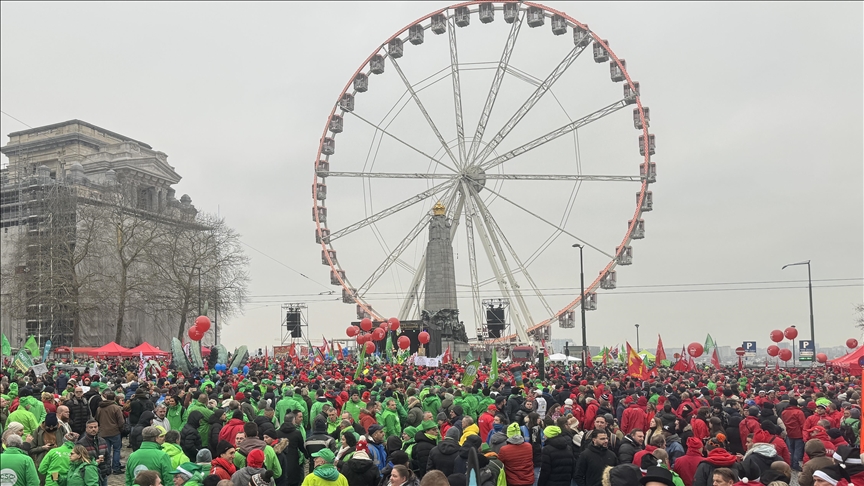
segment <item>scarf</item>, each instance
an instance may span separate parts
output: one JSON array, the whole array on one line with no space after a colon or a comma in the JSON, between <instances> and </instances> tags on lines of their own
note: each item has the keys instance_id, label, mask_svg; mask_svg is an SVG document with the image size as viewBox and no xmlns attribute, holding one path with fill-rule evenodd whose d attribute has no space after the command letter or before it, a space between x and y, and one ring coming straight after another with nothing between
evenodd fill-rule
<instances>
[{"instance_id":1,"label":"scarf","mask_svg":"<svg viewBox=\"0 0 864 486\"><path fill-rule=\"evenodd\" d=\"M323 465L316 467L313 472L316 476L329 481L336 481L340 474L336 468L333 464L323 464Z\"/></svg>"}]
</instances>

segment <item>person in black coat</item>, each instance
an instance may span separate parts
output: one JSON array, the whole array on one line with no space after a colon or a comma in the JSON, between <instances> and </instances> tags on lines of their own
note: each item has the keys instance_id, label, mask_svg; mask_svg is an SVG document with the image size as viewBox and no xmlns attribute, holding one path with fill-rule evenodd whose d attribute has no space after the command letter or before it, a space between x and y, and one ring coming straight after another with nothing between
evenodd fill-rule
<instances>
[{"instance_id":1,"label":"person in black coat","mask_svg":"<svg viewBox=\"0 0 864 486\"><path fill-rule=\"evenodd\" d=\"M461 450L458 440L461 433L455 427L448 429L444 439L430 451L427 463L426 471L435 469L443 472L445 476L449 476L454 473L455 461Z\"/></svg>"},{"instance_id":2,"label":"person in black coat","mask_svg":"<svg viewBox=\"0 0 864 486\"><path fill-rule=\"evenodd\" d=\"M561 433L558 426L545 428L546 440L541 453L541 466L537 486L569 486L573 477L576 461L573 454L571 437Z\"/></svg>"},{"instance_id":3,"label":"person in black coat","mask_svg":"<svg viewBox=\"0 0 864 486\"><path fill-rule=\"evenodd\" d=\"M344 462L340 471L347 481L349 486L377 486L381 480L381 474L378 469L368 455L368 448L363 441L361 449L357 450L349 460Z\"/></svg>"},{"instance_id":4,"label":"person in black coat","mask_svg":"<svg viewBox=\"0 0 864 486\"><path fill-rule=\"evenodd\" d=\"M224 409L216 409L208 420L209 427L208 440L208 444L213 454L219 442L219 436L225 421L225 413ZM275 437L275 432L272 436Z\"/></svg>"},{"instance_id":5,"label":"person in black coat","mask_svg":"<svg viewBox=\"0 0 864 486\"><path fill-rule=\"evenodd\" d=\"M200 411L194 410L189 413L187 421L181 431L181 440L180 445L185 455L190 458L197 457L197 453L202 447L202 442L198 430L200 423L203 419L203 415Z\"/></svg>"},{"instance_id":6,"label":"person in black coat","mask_svg":"<svg viewBox=\"0 0 864 486\"><path fill-rule=\"evenodd\" d=\"M412 460L414 460L417 465L418 471L418 477L423 477L427 471L428 460L431 452L436 446L436 442L434 438L429 438L424 431L421 430L416 432L414 446L411 452Z\"/></svg>"},{"instance_id":7,"label":"person in black coat","mask_svg":"<svg viewBox=\"0 0 864 486\"><path fill-rule=\"evenodd\" d=\"M145 412L154 410L154 405L150 400L147 391L139 386L136 390L130 403L130 407L129 422L132 424L138 424L141 416Z\"/></svg>"},{"instance_id":8,"label":"person in black coat","mask_svg":"<svg viewBox=\"0 0 864 486\"><path fill-rule=\"evenodd\" d=\"M70 426L72 431L77 433L81 436L83 436L86 428L86 424L89 419L90 415L89 407L87 406L87 402L83 397L83 391L81 394L75 393L73 398L67 401L65 405L69 408L70 414Z\"/></svg>"},{"instance_id":9,"label":"person in black coat","mask_svg":"<svg viewBox=\"0 0 864 486\"><path fill-rule=\"evenodd\" d=\"M614 467L618 462L615 454L607 448L608 442L608 436L604 431L592 431L591 437L584 438L583 441L591 441L589 445L581 453L576 464L576 471L573 477L578 485L590 485L601 484L603 472L607 466Z\"/></svg>"},{"instance_id":10,"label":"person in black coat","mask_svg":"<svg viewBox=\"0 0 864 486\"><path fill-rule=\"evenodd\" d=\"M477 452L478 462L481 469L485 467L489 464L489 459L479 451L483 443L478 435L469 435L466 439L454 463L454 473L459 474L465 474L467 471L467 463L470 451L473 447Z\"/></svg>"},{"instance_id":11,"label":"person in black coat","mask_svg":"<svg viewBox=\"0 0 864 486\"><path fill-rule=\"evenodd\" d=\"M283 452L289 465L287 471L283 469L283 475L285 478L285 486L299 486L303 480L303 469L299 466L300 454L306 455L306 451L302 435L294 423L295 419L294 414L286 414L285 421L276 433L278 439L287 439L288 443Z\"/></svg>"},{"instance_id":12,"label":"person in black coat","mask_svg":"<svg viewBox=\"0 0 864 486\"><path fill-rule=\"evenodd\" d=\"M636 453L644 449L643 444L637 442L634 436L640 433L644 438L644 433L639 429L635 429L631 434L624 437L620 444L618 452L619 463L632 463L633 460Z\"/></svg>"},{"instance_id":13,"label":"person in black coat","mask_svg":"<svg viewBox=\"0 0 864 486\"><path fill-rule=\"evenodd\" d=\"M129 444L133 452L139 449L143 441L142 432L144 428L150 426L152 421L155 417L154 413L149 411L145 411L140 416L137 422L130 432L129 440Z\"/></svg>"},{"instance_id":14,"label":"person in black coat","mask_svg":"<svg viewBox=\"0 0 864 486\"><path fill-rule=\"evenodd\" d=\"M262 415L256 417L254 421L258 427L259 433L259 437L263 437L263 436L266 431L271 437L275 437L275 426L272 421L272 417L267 417L266 415Z\"/></svg>"}]
</instances>

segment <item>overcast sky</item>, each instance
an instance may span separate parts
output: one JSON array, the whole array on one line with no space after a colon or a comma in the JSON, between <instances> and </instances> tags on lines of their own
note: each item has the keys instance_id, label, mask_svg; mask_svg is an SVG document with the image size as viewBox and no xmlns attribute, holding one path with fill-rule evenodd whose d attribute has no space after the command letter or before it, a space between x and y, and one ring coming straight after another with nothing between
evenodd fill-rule
<instances>
[{"instance_id":1,"label":"overcast sky","mask_svg":"<svg viewBox=\"0 0 864 486\"><path fill-rule=\"evenodd\" d=\"M639 322L643 347L653 348L658 332L668 347L704 340L709 331L720 345L739 345L743 339L766 344L770 330L795 325L809 337L806 266L781 269L784 264L812 259L817 341L832 347L856 336L854 305L864 303L864 127L862 121L862 6L861 2L671 3L549 2L604 37L642 89L642 103L651 109L651 131L657 138L658 182L651 186L655 210L645 214L646 239L633 242L634 265L618 268L618 289L600 291L598 310L588 313L589 345L635 344L634 324ZM139 140L165 153L182 178L177 195L188 193L199 210L221 214L241 235L252 260L250 298L244 315L231 319L223 334L225 344L278 345L281 302L307 302L314 341L324 334L342 338L355 308L320 293L334 290L314 239L311 188L317 143L340 91L375 48L413 21L448 4L432 2L340 3L74 3L3 2L0 8L0 103L5 114L0 117L4 145L9 132L77 118ZM489 188L611 254L622 239L635 205L636 183L582 183L568 216L573 182L507 182ZM580 172L595 175L638 175L638 136L628 107L579 131L579 141L567 136L499 169L505 173L564 174ZM578 295L578 256L566 234L544 245L553 228L493 194L481 191L493 216L555 311ZM499 154L621 98L622 84L610 82L608 65L594 63L588 50L552 89L559 103L547 96L498 150ZM357 114L378 124L392 107L408 106L392 120L388 133L444 161L447 157L414 104L402 97L405 87L390 63L383 75L371 77L369 92L357 96ZM372 129L356 117L347 117L330 170L432 173L422 157L386 136L371 160L368 155L377 142ZM468 63L498 61L509 28L498 11L494 23L484 26L472 15L471 26L458 30L466 131L472 134L494 71L468 71ZM435 201L430 199L334 244L349 279L358 287ZM330 222L334 231L426 189L432 181L376 181L364 187L358 180L328 178ZM542 80L573 46L570 35L554 37L547 25L521 31L511 65ZM396 315L427 236L423 232L368 296L371 304L384 315ZM424 46L405 46L404 71L413 84L449 66L447 38L427 31ZM448 76L419 94L449 142L455 137L452 85ZM485 141L534 89L529 83L507 75ZM462 317L472 322L465 232L454 243ZM586 283L590 283L610 259L598 251L585 250ZM493 276L478 239L478 271L481 282ZM553 337L576 340L579 332L554 326ZM502 296L493 283L482 286L483 298ZM536 322L545 317L537 299L530 303Z\"/></svg>"}]
</instances>

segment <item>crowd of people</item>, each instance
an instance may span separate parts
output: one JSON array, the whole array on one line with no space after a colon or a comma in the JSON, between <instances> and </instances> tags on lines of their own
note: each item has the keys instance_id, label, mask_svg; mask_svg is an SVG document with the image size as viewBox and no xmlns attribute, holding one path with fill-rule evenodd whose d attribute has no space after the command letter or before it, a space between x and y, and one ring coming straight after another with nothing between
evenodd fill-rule
<instances>
[{"instance_id":1,"label":"crowd of people","mask_svg":"<svg viewBox=\"0 0 864 486\"><path fill-rule=\"evenodd\" d=\"M463 485L496 486L677 486L790 485L794 481L803 486L864 486L864 471L860 451L861 379L847 372L819 367L782 370L708 368L687 373L659 367L646 381L629 377L625 368L548 366L542 375L531 365L502 370L495 376L483 365L474 377L455 361L433 368L381 363L357 371L357 362L349 359L322 363L252 358L246 364L249 373L197 369L185 375L167 366L139 373L138 360L103 359L97 367L72 368L61 361L48 362L48 374L18 373L5 362L0 379L0 422L3 426L0 483L4 486L106 486L111 475L123 476L126 486L371 486ZM123 465L122 447L132 449Z\"/></svg>"}]
</instances>

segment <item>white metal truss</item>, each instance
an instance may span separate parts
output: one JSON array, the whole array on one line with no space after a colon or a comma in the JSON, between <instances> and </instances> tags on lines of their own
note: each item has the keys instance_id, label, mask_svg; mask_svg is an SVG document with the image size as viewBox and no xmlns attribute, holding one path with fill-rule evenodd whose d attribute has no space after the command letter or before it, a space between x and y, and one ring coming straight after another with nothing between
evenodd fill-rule
<instances>
[{"instance_id":1,"label":"white metal truss","mask_svg":"<svg viewBox=\"0 0 864 486\"><path fill-rule=\"evenodd\" d=\"M481 142L502 82L505 74L509 65L509 61L512 53L524 18L524 14L511 24L511 29L494 77L471 144L467 160L472 161Z\"/></svg>"},{"instance_id":2,"label":"white metal truss","mask_svg":"<svg viewBox=\"0 0 864 486\"><path fill-rule=\"evenodd\" d=\"M476 253L474 237L473 221L471 217L466 217L465 221L469 266L469 271L472 296L472 308L475 318L475 325L478 336L482 334L483 310L479 292L480 286L477 271Z\"/></svg>"},{"instance_id":3,"label":"white metal truss","mask_svg":"<svg viewBox=\"0 0 864 486\"><path fill-rule=\"evenodd\" d=\"M532 94L505 124L476 158L472 159L472 163L483 162L536 104L543 96L566 71L585 49L585 46L575 46L568 54L548 76L540 86L538 86Z\"/></svg>"},{"instance_id":4,"label":"white metal truss","mask_svg":"<svg viewBox=\"0 0 864 486\"><path fill-rule=\"evenodd\" d=\"M448 20L448 31L449 45L451 64L451 73L453 89L456 126L457 140L459 157L458 166L461 170L467 163L465 148L462 102L461 87L459 71L458 52L456 37L456 28L454 16L450 16Z\"/></svg>"}]
</instances>

